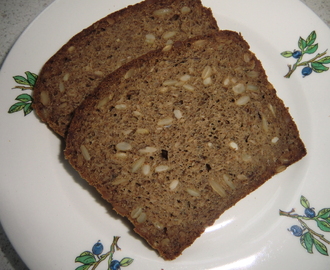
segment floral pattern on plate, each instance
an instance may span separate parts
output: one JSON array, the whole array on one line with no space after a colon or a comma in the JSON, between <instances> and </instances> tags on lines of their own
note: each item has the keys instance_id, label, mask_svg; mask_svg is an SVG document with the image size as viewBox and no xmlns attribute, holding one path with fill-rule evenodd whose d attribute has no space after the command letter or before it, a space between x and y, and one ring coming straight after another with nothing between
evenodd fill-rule
<instances>
[{"instance_id":1,"label":"floral pattern on plate","mask_svg":"<svg viewBox=\"0 0 330 270\"><path fill-rule=\"evenodd\" d=\"M8 113L13 113L21 111L23 111L25 116L31 113L33 109L32 106L33 101L33 97L29 94L25 93L17 96L15 100L17 100L18 101L9 108ZM33 88L36 82L38 76L30 71L26 71L25 73L26 77L20 75L14 76L13 77L16 83L21 85L19 85L12 88L14 89L21 89L22 91L29 90L33 90Z\"/></svg>"},{"instance_id":2,"label":"floral pattern on plate","mask_svg":"<svg viewBox=\"0 0 330 270\"><path fill-rule=\"evenodd\" d=\"M118 245L119 236L114 236L113 241L110 247L109 251L103 254L102 253L104 249L103 244L99 241L92 246L92 251L85 251L80 254L75 260L76 263L81 263L83 264L75 269L77 270L81 270L96 269L101 263L107 259L107 265L108 265L106 269L111 270L120 270L121 267L126 267L133 263L133 258L125 257L119 261L113 259L114 254L116 250L121 250Z\"/></svg>"},{"instance_id":3,"label":"floral pattern on plate","mask_svg":"<svg viewBox=\"0 0 330 270\"><path fill-rule=\"evenodd\" d=\"M319 53L314 57L306 61L302 62L303 58L306 54L314 54L318 49L318 43L315 43L317 36L316 32L313 30L305 40L301 36L298 41L298 45L299 49L298 50L294 49L293 51L285 51L280 54L285 58L289 58L293 57L297 62L292 65L288 65L289 72L283 77L290 78L294 71L299 67L304 66L301 72L304 77L310 75L313 71L316 73L321 73L330 69L325 64L330 64L330 56L324 56L328 53L326 49L323 53Z\"/></svg>"},{"instance_id":4,"label":"floral pattern on plate","mask_svg":"<svg viewBox=\"0 0 330 270\"><path fill-rule=\"evenodd\" d=\"M300 215L295 213L295 209L290 210L292 211L286 212L279 209L279 215L297 219L301 226L295 225L291 226L288 230L295 236L300 238L300 242L302 246L306 249L308 253L313 253L313 247L315 247L318 252L324 255L329 256L328 251L326 245L323 243L330 244L330 241L326 239L324 235L319 233L312 229L305 221L315 221L319 229L324 232L330 232L330 208L324 208L318 211L318 213L315 212L315 208L311 207L310 203L306 197L301 196L300 200L300 204L304 207L304 215Z\"/></svg>"}]
</instances>

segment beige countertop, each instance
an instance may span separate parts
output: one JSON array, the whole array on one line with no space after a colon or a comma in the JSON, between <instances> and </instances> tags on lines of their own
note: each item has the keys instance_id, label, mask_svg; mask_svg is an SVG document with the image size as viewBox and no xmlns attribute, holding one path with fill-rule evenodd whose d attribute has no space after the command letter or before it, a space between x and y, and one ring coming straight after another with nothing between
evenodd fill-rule
<instances>
[{"instance_id":1,"label":"beige countertop","mask_svg":"<svg viewBox=\"0 0 330 270\"><path fill-rule=\"evenodd\" d=\"M0 67L11 48L20 35L24 30L45 8L51 4L54 0L0 0L0 35L1 39L0 54ZM24 270L28 269L19 257L10 243L0 223L0 270ZM330 0L300 0L312 10L330 27Z\"/></svg>"}]
</instances>

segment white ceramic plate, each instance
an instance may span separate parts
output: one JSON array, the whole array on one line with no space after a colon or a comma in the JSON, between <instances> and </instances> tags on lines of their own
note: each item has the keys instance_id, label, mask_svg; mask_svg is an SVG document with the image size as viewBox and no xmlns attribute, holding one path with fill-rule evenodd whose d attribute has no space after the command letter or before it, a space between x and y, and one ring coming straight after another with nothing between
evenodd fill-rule
<instances>
[{"instance_id":1,"label":"white ceramic plate","mask_svg":"<svg viewBox=\"0 0 330 270\"><path fill-rule=\"evenodd\" d=\"M315 58L313 66L316 70L325 70L329 65L327 55L317 56L330 48L330 31L317 16L297 0L204 0L205 6L211 7L221 29L229 29L241 32L263 64L269 77L297 123L308 152L306 157L269 181L229 210L175 261L165 262L138 237L131 230L131 226L123 219L117 216L95 191L86 184L63 158L63 143L32 113L24 117L23 111L7 113L13 104L19 102L28 109L30 90L21 91L13 86L22 86L22 81L15 82L13 76L26 76L25 72L38 73L45 61L54 53L73 35L109 13L136 2L132 0L57 0L30 25L19 39L4 63L0 76L2 94L0 123L1 141L0 217L2 225L19 254L31 269L75 269L88 261L93 262L93 255L87 252L75 262L82 252L90 250L99 239L105 248L102 254L109 252L114 236L121 236L118 243L122 250L113 253L113 259L120 261L125 257L135 259L126 269L168 270L181 269L293 269L329 269L330 257L321 254L330 248L329 215L330 210L328 164L330 149L330 94L329 90L330 72L313 73L303 78L301 74L303 67L298 66L290 78L283 78L288 70L288 64L293 65L298 59L282 57L281 52L298 50L298 39L302 37L300 44L304 50L316 51L311 54L304 54L302 62ZM287 229L294 225L301 225L300 219L307 225L303 237L294 237ZM315 207L316 216L314 220L303 217L305 208ZM298 216L279 216L279 209L288 212L294 207ZM107 269L107 260L103 260L96 269ZM302 194L308 199L310 206L306 200L300 201ZM131 262L128 258L122 264ZM316 38L311 34L315 30ZM15 100L19 96L22 101ZM311 47L317 43L318 47Z\"/></svg>"}]
</instances>

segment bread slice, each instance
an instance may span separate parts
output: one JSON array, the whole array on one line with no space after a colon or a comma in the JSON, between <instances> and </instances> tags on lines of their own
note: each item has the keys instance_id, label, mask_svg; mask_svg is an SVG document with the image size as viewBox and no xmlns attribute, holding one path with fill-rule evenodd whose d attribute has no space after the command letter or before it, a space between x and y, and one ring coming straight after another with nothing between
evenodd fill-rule
<instances>
[{"instance_id":1,"label":"bread slice","mask_svg":"<svg viewBox=\"0 0 330 270\"><path fill-rule=\"evenodd\" d=\"M111 14L95 23L72 38L53 56L46 62L40 73L34 89L34 100L33 107L40 118L50 126L59 135L64 136L71 120L73 111L94 89L104 77L129 61L157 48L169 48L172 43L195 36L207 34L218 31L218 27L210 9L203 7L200 0L147 0Z\"/></svg>"},{"instance_id":2,"label":"bread slice","mask_svg":"<svg viewBox=\"0 0 330 270\"><path fill-rule=\"evenodd\" d=\"M82 177L98 190L104 199L111 203L114 209L133 223L137 232L166 260L174 259L210 226L225 211L277 173L281 172L305 155L306 151L296 126L287 109L268 80L262 66L239 33L228 31L221 31L216 34L175 43L171 50L164 52L160 50L148 54L120 68L102 82L95 91L76 111L67 135L65 156Z\"/></svg>"}]
</instances>

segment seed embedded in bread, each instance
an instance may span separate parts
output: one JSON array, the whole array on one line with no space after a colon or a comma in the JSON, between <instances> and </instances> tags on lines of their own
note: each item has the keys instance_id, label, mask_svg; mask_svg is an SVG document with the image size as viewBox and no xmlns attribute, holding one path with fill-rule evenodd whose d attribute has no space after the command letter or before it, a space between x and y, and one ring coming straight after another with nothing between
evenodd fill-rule
<instances>
[{"instance_id":1,"label":"seed embedded in bread","mask_svg":"<svg viewBox=\"0 0 330 270\"><path fill-rule=\"evenodd\" d=\"M158 126L164 126L172 124L173 120L173 118L171 117L168 117L160 119L157 123Z\"/></svg>"},{"instance_id":2,"label":"seed embedded in bread","mask_svg":"<svg viewBox=\"0 0 330 270\"><path fill-rule=\"evenodd\" d=\"M116 145L116 149L120 151L128 151L132 149L132 148L131 144L130 144L126 142L121 142Z\"/></svg>"},{"instance_id":3,"label":"seed embedded in bread","mask_svg":"<svg viewBox=\"0 0 330 270\"><path fill-rule=\"evenodd\" d=\"M212 74L212 68L210 66L206 66L203 70L202 75L202 79L206 79L210 77Z\"/></svg>"},{"instance_id":4,"label":"seed embedded in bread","mask_svg":"<svg viewBox=\"0 0 330 270\"><path fill-rule=\"evenodd\" d=\"M194 91L195 89L196 88L189 84L185 84L184 83L183 88L189 91Z\"/></svg>"},{"instance_id":5,"label":"seed embedded in bread","mask_svg":"<svg viewBox=\"0 0 330 270\"><path fill-rule=\"evenodd\" d=\"M167 80L163 82L163 86L173 86L177 84L179 82L176 80Z\"/></svg>"},{"instance_id":6,"label":"seed embedded in bread","mask_svg":"<svg viewBox=\"0 0 330 270\"><path fill-rule=\"evenodd\" d=\"M181 8L181 12L182 14L186 14L191 12L191 9L189 7L185 6Z\"/></svg>"},{"instance_id":7,"label":"seed embedded in bread","mask_svg":"<svg viewBox=\"0 0 330 270\"><path fill-rule=\"evenodd\" d=\"M151 171L151 166L148 164L144 164L142 167L142 172L144 175L148 175Z\"/></svg>"},{"instance_id":8,"label":"seed embedded in bread","mask_svg":"<svg viewBox=\"0 0 330 270\"><path fill-rule=\"evenodd\" d=\"M186 82L192 77L188 74L186 74L180 77L180 81L185 82Z\"/></svg>"},{"instance_id":9,"label":"seed embedded in bread","mask_svg":"<svg viewBox=\"0 0 330 270\"><path fill-rule=\"evenodd\" d=\"M262 117L262 127L265 132L268 132L269 130L269 125L267 120L265 116L263 114Z\"/></svg>"},{"instance_id":10,"label":"seed embedded in bread","mask_svg":"<svg viewBox=\"0 0 330 270\"><path fill-rule=\"evenodd\" d=\"M50 104L50 100L49 93L45 91L42 91L40 94L40 102L45 106L49 105ZM64 90L63 88L62 90ZM61 90L61 87L60 88Z\"/></svg>"},{"instance_id":11,"label":"seed embedded in bread","mask_svg":"<svg viewBox=\"0 0 330 270\"><path fill-rule=\"evenodd\" d=\"M115 157L121 159L125 159L129 156L127 154L122 152L119 152L115 154Z\"/></svg>"},{"instance_id":12,"label":"seed embedded in bread","mask_svg":"<svg viewBox=\"0 0 330 270\"><path fill-rule=\"evenodd\" d=\"M83 145L81 145L80 148L82 154L85 159L85 160L89 161L91 158L89 152L85 146Z\"/></svg>"},{"instance_id":13,"label":"seed embedded in bread","mask_svg":"<svg viewBox=\"0 0 330 270\"><path fill-rule=\"evenodd\" d=\"M276 116L276 115L274 107L273 107L269 102L268 107L272 113L275 118Z\"/></svg>"},{"instance_id":14,"label":"seed embedded in bread","mask_svg":"<svg viewBox=\"0 0 330 270\"><path fill-rule=\"evenodd\" d=\"M217 182L213 179L209 179L209 183L213 190L217 193L222 197L226 197L227 195L225 189Z\"/></svg>"},{"instance_id":15,"label":"seed embedded in bread","mask_svg":"<svg viewBox=\"0 0 330 270\"><path fill-rule=\"evenodd\" d=\"M241 94L245 92L245 85L243 83L239 83L231 88L233 89L233 90L236 95Z\"/></svg>"},{"instance_id":16,"label":"seed embedded in bread","mask_svg":"<svg viewBox=\"0 0 330 270\"><path fill-rule=\"evenodd\" d=\"M250 101L250 96L246 95L243 96L241 96L238 100L237 99L235 103L240 106L245 105Z\"/></svg>"},{"instance_id":17,"label":"seed embedded in bread","mask_svg":"<svg viewBox=\"0 0 330 270\"><path fill-rule=\"evenodd\" d=\"M259 76L259 72L255 71L249 71L247 74L248 77L253 78L257 78Z\"/></svg>"},{"instance_id":18,"label":"seed embedded in bread","mask_svg":"<svg viewBox=\"0 0 330 270\"><path fill-rule=\"evenodd\" d=\"M142 168L143 165L145 161L145 157L141 157L143 158L140 158L133 163L132 166L131 172L134 173L135 173L141 168Z\"/></svg>"},{"instance_id":19,"label":"seed embedded in bread","mask_svg":"<svg viewBox=\"0 0 330 270\"><path fill-rule=\"evenodd\" d=\"M130 214L133 219L134 219L138 218L141 213L142 213L142 208L140 207L135 208L134 210L132 210L131 214Z\"/></svg>"},{"instance_id":20,"label":"seed embedded in bread","mask_svg":"<svg viewBox=\"0 0 330 270\"><path fill-rule=\"evenodd\" d=\"M172 190L177 189L175 188L179 185L179 181L180 180L176 179L172 181L171 182L169 186L171 191Z\"/></svg>"},{"instance_id":21,"label":"seed embedded in bread","mask_svg":"<svg viewBox=\"0 0 330 270\"><path fill-rule=\"evenodd\" d=\"M229 145L230 147L235 150L238 150L239 148L237 144L238 143L236 143L232 141L229 143Z\"/></svg>"},{"instance_id":22,"label":"seed embedded in bread","mask_svg":"<svg viewBox=\"0 0 330 270\"><path fill-rule=\"evenodd\" d=\"M114 107L118 110L123 110L127 108L127 105L123 104L119 104Z\"/></svg>"},{"instance_id":23,"label":"seed embedded in bread","mask_svg":"<svg viewBox=\"0 0 330 270\"><path fill-rule=\"evenodd\" d=\"M167 31L169 32L165 32L162 36L163 39L169 39L174 37L177 33L176 31Z\"/></svg>"},{"instance_id":24,"label":"seed embedded in bread","mask_svg":"<svg viewBox=\"0 0 330 270\"><path fill-rule=\"evenodd\" d=\"M165 165L160 165L155 168L155 172L158 172L156 173L160 172L164 172L168 170L169 170L169 166Z\"/></svg>"},{"instance_id":25,"label":"seed embedded in bread","mask_svg":"<svg viewBox=\"0 0 330 270\"><path fill-rule=\"evenodd\" d=\"M147 129L143 128L138 128L136 131L137 134L148 134L151 132Z\"/></svg>"},{"instance_id":26,"label":"seed embedded in bread","mask_svg":"<svg viewBox=\"0 0 330 270\"><path fill-rule=\"evenodd\" d=\"M164 9L159 9L154 11L153 14L154 15L159 17L163 16L167 16L171 13L172 13L173 10L170 8L162 8Z\"/></svg>"},{"instance_id":27,"label":"seed embedded in bread","mask_svg":"<svg viewBox=\"0 0 330 270\"><path fill-rule=\"evenodd\" d=\"M272 138L271 142L274 144L278 142L279 140L279 138L277 137L273 137L275 138Z\"/></svg>"},{"instance_id":28,"label":"seed embedded in bread","mask_svg":"<svg viewBox=\"0 0 330 270\"><path fill-rule=\"evenodd\" d=\"M177 109L173 111L174 115L177 119L181 119L183 116L182 112L179 110Z\"/></svg>"},{"instance_id":29,"label":"seed embedded in bread","mask_svg":"<svg viewBox=\"0 0 330 270\"><path fill-rule=\"evenodd\" d=\"M141 154L144 154L153 153L157 151L157 148L153 147L150 147L148 146L144 148L139 150L140 155Z\"/></svg>"},{"instance_id":30,"label":"seed embedded in bread","mask_svg":"<svg viewBox=\"0 0 330 270\"><path fill-rule=\"evenodd\" d=\"M134 75L135 70L133 68L129 70L125 73L124 78L124 79L128 79Z\"/></svg>"},{"instance_id":31,"label":"seed embedded in bread","mask_svg":"<svg viewBox=\"0 0 330 270\"><path fill-rule=\"evenodd\" d=\"M258 87L255 85L248 84L246 88L249 92L250 91L257 92L258 91Z\"/></svg>"},{"instance_id":32,"label":"seed embedded in bread","mask_svg":"<svg viewBox=\"0 0 330 270\"><path fill-rule=\"evenodd\" d=\"M187 188L186 190L190 195L194 197L198 197L201 196L200 192L198 190L190 189L192 188Z\"/></svg>"},{"instance_id":33,"label":"seed embedded in bread","mask_svg":"<svg viewBox=\"0 0 330 270\"><path fill-rule=\"evenodd\" d=\"M151 34L148 34L144 37L146 37L146 42L150 44L153 44L154 43L156 39L155 35Z\"/></svg>"},{"instance_id":34,"label":"seed embedded in bread","mask_svg":"<svg viewBox=\"0 0 330 270\"><path fill-rule=\"evenodd\" d=\"M147 217L146 213L144 212L143 212L138 216L137 221L138 223L142 223L146 221Z\"/></svg>"},{"instance_id":35,"label":"seed embedded in bread","mask_svg":"<svg viewBox=\"0 0 330 270\"><path fill-rule=\"evenodd\" d=\"M161 51L166 52L172 49L173 45L171 44L167 44L163 49L163 50Z\"/></svg>"},{"instance_id":36,"label":"seed embedded in bread","mask_svg":"<svg viewBox=\"0 0 330 270\"><path fill-rule=\"evenodd\" d=\"M203 80L203 84L206 86L208 86L212 85L213 81L212 83L212 78L211 77L207 77L207 78Z\"/></svg>"}]
</instances>

